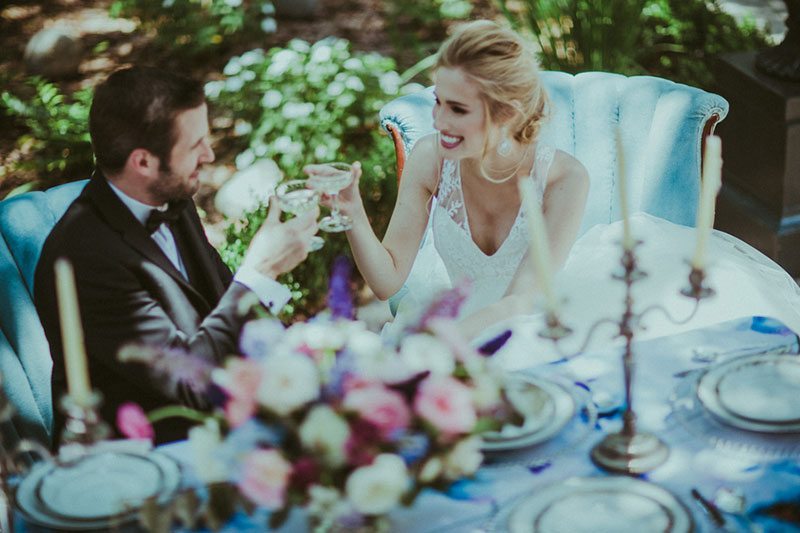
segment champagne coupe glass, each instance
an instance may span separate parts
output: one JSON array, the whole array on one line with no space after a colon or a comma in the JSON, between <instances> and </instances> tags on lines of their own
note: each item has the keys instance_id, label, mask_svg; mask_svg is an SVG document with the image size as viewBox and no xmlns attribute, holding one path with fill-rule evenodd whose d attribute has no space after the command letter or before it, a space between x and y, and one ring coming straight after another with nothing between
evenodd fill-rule
<instances>
[{"instance_id":1,"label":"champagne coupe glass","mask_svg":"<svg viewBox=\"0 0 800 533\"><path fill-rule=\"evenodd\" d=\"M276 195L278 204L282 211L295 215L301 215L313 209L319 201L321 195L317 191L308 187L307 180L291 180L279 184L276 189ZM324 244L324 240L320 237L315 235L310 240L309 251L315 251L321 249Z\"/></svg>"},{"instance_id":2,"label":"champagne coupe glass","mask_svg":"<svg viewBox=\"0 0 800 533\"><path fill-rule=\"evenodd\" d=\"M338 193L352 183L353 177L351 164L336 162L314 165L314 172L309 175L308 182L309 186L319 192L331 196L331 214L320 220L319 228L327 232L342 232L352 228L352 220L348 216L340 213L337 201Z\"/></svg>"}]
</instances>

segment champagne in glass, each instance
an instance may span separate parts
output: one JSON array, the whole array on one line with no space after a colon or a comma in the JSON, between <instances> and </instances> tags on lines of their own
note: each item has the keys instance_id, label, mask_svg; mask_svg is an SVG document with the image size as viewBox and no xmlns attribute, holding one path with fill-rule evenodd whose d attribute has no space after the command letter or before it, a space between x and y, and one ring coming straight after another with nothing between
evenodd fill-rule
<instances>
[{"instance_id":1,"label":"champagne in glass","mask_svg":"<svg viewBox=\"0 0 800 533\"><path fill-rule=\"evenodd\" d=\"M351 184L353 177L351 164L336 162L314 165L314 172L309 174L308 184L312 189L331 196L331 214L320 220L320 229L327 232L339 232L351 229L353 221L346 215L340 213L337 201L339 192Z\"/></svg>"},{"instance_id":2,"label":"champagne in glass","mask_svg":"<svg viewBox=\"0 0 800 533\"><path fill-rule=\"evenodd\" d=\"M306 180L291 180L281 183L276 189L276 195L278 204L282 211L295 215L301 215L313 209L319 201L320 195L316 190L308 188ZM309 250L314 251L321 249L324 244L324 240L318 236L313 236L310 241Z\"/></svg>"}]
</instances>

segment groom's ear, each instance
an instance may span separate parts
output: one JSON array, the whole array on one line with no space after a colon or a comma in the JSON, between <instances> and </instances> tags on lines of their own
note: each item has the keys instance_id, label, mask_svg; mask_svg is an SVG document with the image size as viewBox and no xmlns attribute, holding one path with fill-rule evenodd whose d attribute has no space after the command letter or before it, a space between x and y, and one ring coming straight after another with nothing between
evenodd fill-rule
<instances>
[{"instance_id":1,"label":"groom's ear","mask_svg":"<svg viewBox=\"0 0 800 533\"><path fill-rule=\"evenodd\" d=\"M130 153L126 161L125 169L126 171L151 178L157 176L160 168L160 159L148 150L143 148L137 148Z\"/></svg>"}]
</instances>

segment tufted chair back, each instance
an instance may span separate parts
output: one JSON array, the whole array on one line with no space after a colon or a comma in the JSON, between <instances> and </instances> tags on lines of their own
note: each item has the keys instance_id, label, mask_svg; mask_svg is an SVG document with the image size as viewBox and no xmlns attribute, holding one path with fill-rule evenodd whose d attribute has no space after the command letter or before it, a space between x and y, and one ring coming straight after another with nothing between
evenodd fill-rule
<instances>
[{"instance_id":1,"label":"tufted chair back","mask_svg":"<svg viewBox=\"0 0 800 533\"><path fill-rule=\"evenodd\" d=\"M50 382L52 363L49 346L33 303L33 281L35 271L43 244L55 224L79 194L88 180L84 180L55 187L47 191L26 193L0 202L0 316L0 369L3 390L16 411L11 427L3 427L3 446L12 447L19 438L31 438L49 446L51 438L52 418L52 404Z\"/></svg>"},{"instance_id":2,"label":"tufted chair back","mask_svg":"<svg viewBox=\"0 0 800 533\"><path fill-rule=\"evenodd\" d=\"M620 220L618 188L618 152L615 130L619 126L631 212L643 211L679 224L694 225L699 192L701 154L705 136L713 132L714 126L727 115L728 102L720 96L689 86L650 76L627 76L601 72L590 72L574 75L547 70L540 75L551 102L550 117L543 127L540 139L576 157L588 169L591 185L580 234L597 224ZM433 87L423 91L398 98L384 106L380 113L381 123L394 139L399 171L413 145L418 139L432 131Z\"/></svg>"}]
</instances>

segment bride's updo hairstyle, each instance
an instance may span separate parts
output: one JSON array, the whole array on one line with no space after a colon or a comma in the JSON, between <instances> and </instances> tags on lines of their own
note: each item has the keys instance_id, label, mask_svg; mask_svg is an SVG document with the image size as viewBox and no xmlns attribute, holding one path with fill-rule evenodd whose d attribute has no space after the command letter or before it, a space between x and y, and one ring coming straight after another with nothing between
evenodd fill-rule
<instances>
[{"instance_id":1,"label":"bride's updo hairstyle","mask_svg":"<svg viewBox=\"0 0 800 533\"><path fill-rule=\"evenodd\" d=\"M442 45L439 51L435 69L443 67L461 70L478 85L488 117L496 124L511 119L507 123L509 135L522 144L530 144L535 140L547 112L548 100L539 79L539 69L533 48L530 43L513 31L487 19L463 24ZM487 150L485 145L484 156Z\"/></svg>"}]
</instances>

